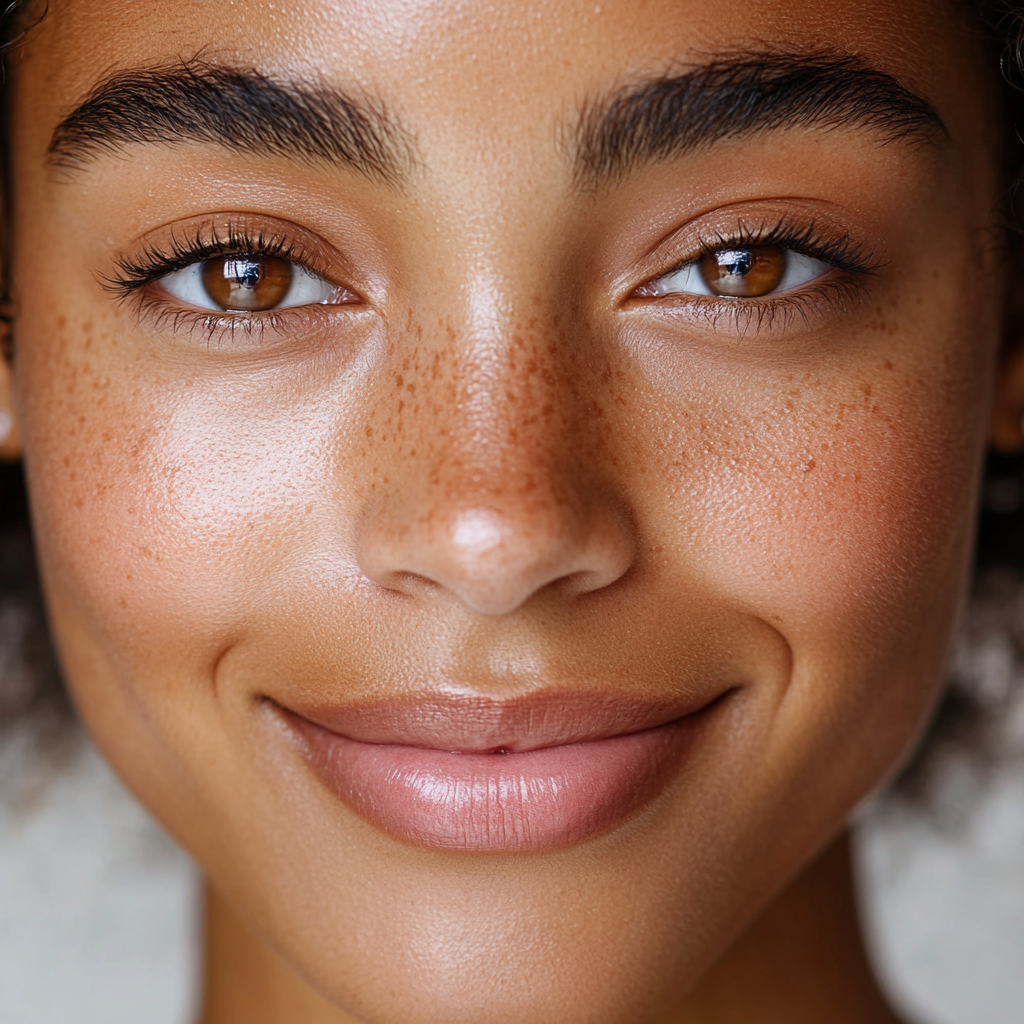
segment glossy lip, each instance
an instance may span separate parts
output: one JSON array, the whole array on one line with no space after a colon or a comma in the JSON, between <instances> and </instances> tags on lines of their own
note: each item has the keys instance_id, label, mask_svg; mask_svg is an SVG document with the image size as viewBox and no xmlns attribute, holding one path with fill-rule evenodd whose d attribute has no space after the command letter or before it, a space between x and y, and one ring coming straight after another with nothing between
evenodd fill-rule
<instances>
[{"instance_id":1,"label":"glossy lip","mask_svg":"<svg viewBox=\"0 0 1024 1024\"><path fill-rule=\"evenodd\" d=\"M320 780L358 814L392 837L409 844L437 849L488 852L542 850L572 845L608 831L655 797L670 779L721 694L695 705L594 694L537 694L507 701L461 693L431 693L423 696L340 707L287 707L275 701L269 702L297 740L297 746Z\"/></svg>"}]
</instances>

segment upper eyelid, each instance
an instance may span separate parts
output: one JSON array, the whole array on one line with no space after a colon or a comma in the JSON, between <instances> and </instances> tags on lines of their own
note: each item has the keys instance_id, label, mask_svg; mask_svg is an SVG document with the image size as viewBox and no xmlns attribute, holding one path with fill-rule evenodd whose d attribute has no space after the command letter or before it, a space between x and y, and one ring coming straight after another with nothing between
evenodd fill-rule
<instances>
[{"instance_id":1,"label":"upper eyelid","mask_svg":"<svg viewBox=\"0 0 1024 1024\"><path fill-rule=\"evenodd\" d=\"M330 243L296 224L274 218L264 219L241 213L234 217L230 214L218 215L216 222L208 217L190 224L177 224L156 230L141 238L127 251L113 256L114 271L99 275L101 283L109 290L124 297L144 288L166 274L220 255L254 253L286 259L323 278L356 294L362 294L344 272L348 262Z\"/></svg>"},{"instance_id":2,"label":"upper eyelid","mask_svg":"<svg viewBox=\"0 0 1024 1024\"><path fill-rule=\"evenodd\" d=\"M875 258L874 254L866 255L855 266L845 260L846 265L837 264L830 255L809 247L796 247L782 238L776 239L768 237L761 241L730 239L726 236L702 248L695 254L672 264L667 268L647 275L630 289L624 298L629 299L635 296L638 290L689 267L696 266L702 257L708 253L725 250L731 247L739 248L756 245L768 245L805 255L829 264L833 269L863 277L874 275L885 266L885 262ZM730 298L730 302L762 303L779 300L781 296L773 293L765 296L738 300ZM695 296L706 301L718 301L717 297ZM670 296L657 297L665 300ZM795 293L802 289L791 289Z\"/></svg>"},{"instance_id":3,"label":"upper eyelid","mask_svg":"<svg viewBox=\"0 0 1024 1024\"><path fill-rule=\"evenodd\" d=\"M617 290L624 299L642 286L697 262L707 253L731 246L756 245L773 245L829 262L850 273L871 275L885 268L884 241L865 236L857 226L846 223L841 211L800 200L772 200L724 205L704 212L667 232L638 255L632 269L618 278Z\"/></svg>"},{"instance_id":4,"label":"upper eyelid","mask_svg":"<svg viewBox=\"0 0 1024 1024\"><path fill-rule=\"evenodd\" d=\"M117 259L114 264L124 273L112 280L119 289L129 288L133 290L154 282L169 274L219 256L246 255L277 256L329 280L328 274L303 252L261 247L256 241L249 244L231 245L210 245L198 246L190 251L180 250L174 253L163 253L155 247L147 247L142 259L134 262L124 258Z\"/></svg>"}]
</instances>

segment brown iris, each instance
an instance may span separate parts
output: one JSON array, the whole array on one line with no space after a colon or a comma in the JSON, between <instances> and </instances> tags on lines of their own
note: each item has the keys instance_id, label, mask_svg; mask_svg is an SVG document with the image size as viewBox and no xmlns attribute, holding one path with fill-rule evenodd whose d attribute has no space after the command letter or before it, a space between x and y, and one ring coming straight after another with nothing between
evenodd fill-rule
<instances>
[{"instance_id":1,"label":"brown iris","mask_svg":"<svg viewBox=\"0 0 1024 1024\"><path fill-rule=\"evenodd\" d=\"M207 260L202 267L203 285L211 300L225 310L250 311L264 311L277 307L288 293L293 279L293 267L288 261L274 257L251 255L234 255Z\"/></svg>"},{"instance_id":2,"label":"brown iris","mask_svg":"<svg viewBox=\"0 0 1024 1024\"><path fill-rule=\"evenodd\" d=\"M777 289L786 272L786 254L783 249L766 246L750 246L718 250L706 255L699 261L699 269L704 282L713 294L732 297L759 297L770 293Z\"/></svg>"}]
</instances>

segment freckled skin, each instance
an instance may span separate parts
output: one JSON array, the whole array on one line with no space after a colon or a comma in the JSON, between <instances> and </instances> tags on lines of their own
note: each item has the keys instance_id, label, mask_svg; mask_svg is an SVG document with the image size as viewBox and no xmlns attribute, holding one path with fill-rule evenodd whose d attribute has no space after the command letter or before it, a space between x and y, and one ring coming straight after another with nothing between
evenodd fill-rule
<instances>
[{"instance_id":1,"label":"freckled skin","mask_svg":"<svg viewBox=\"0 0 1024 1024\"><path fill-rule=\"evenodd\" d=\"M702 1010L700 980L726 948L840 831L849 810L905 756L932 704L965 576L1005 285L980 244L1000 189L991 78L960 24L928 3L876 0L840 5L754 0L722 17L691 0L487 5L308 0L289 5L61 0L13 66L14 284L20 302L15 385L44 579L67 680L91 732L128 783L198 858L233 911L348 1021L499 1024L748 1020ZM613 832L574 847L528 856L444 855L387 839L320 787L265 713L262 698L331 702L396 695L446 683L506 697L540 686L660 697L731 691L692 756L660 797ZM800 132L727 144L645 170L597 193L574 194L557 129L579 101L641 73L764 42L855 51L931 100L950 128L943 147L882 146L863 132ZM51 129L110 67L157 64L197 51L378 93L416 136L423 164L405 190L392 191L337 169L183 146L103 156L69 179L43 172ZM365 302L252 345L173 332L102 289L115 257L169 224L231 210L273 219L324 239L344 257L336 272ZM670 268L694 230L730 230L781 208L861 239L886 262L860 289L748 329L630 300L631 290ZM885 1008L839 1001L832 1024L892 1020Z\"/></svg>"}]
</instances>

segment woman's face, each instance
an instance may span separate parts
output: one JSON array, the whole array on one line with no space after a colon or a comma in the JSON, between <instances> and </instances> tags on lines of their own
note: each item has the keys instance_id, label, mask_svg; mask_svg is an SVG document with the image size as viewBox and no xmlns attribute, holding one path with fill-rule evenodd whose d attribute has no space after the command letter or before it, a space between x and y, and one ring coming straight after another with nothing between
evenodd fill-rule
<instances>
[{"instance_id":1,"label":"woman's face","mask_svg":"<svg viewBox=\"0 0 1024 1024\"><path fill-rule=\"evenodd\" d=\"M924 0L829 4L756 0L722 10L697 0L476 2L63 0L31 36L13 74L15 383L44 578L67 679L89 728L128 783L197 857L237 910L338 1006L372 1021L629 1021L661 1019L754 913L821 847L906 751L931 705L965 572L1004 292L992 209L1000 190L994 85L971 31Z\"/></svg>"}]
</instances>

